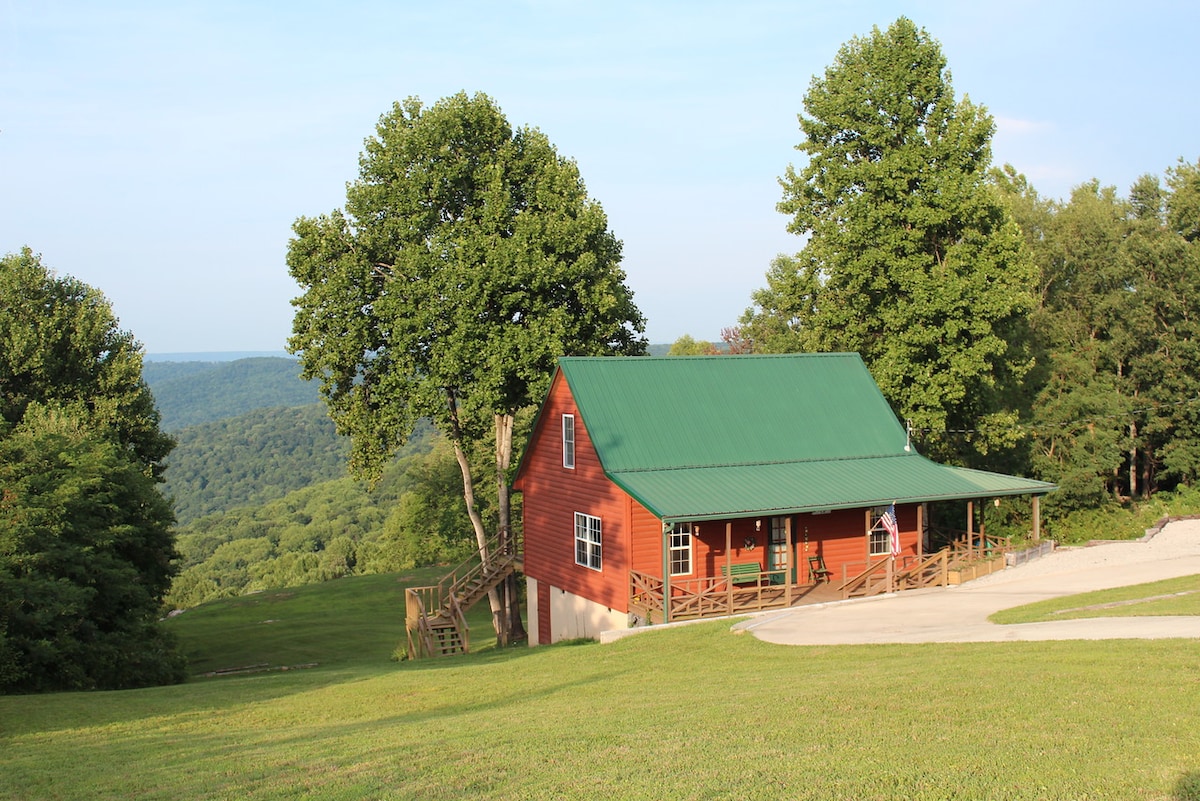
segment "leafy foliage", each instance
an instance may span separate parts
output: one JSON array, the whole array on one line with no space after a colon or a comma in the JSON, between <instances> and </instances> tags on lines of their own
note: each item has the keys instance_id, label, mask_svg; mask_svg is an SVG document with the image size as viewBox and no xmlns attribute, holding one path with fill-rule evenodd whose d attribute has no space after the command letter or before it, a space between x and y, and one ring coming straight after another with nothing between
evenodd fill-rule
<instances>
[{"instance_id":1,"label":"leafy foliage","mask_svg":"<svg viewBox=\"0 0 1200 801\"><path fill-rule=\"evenodd\" d=\"M1187 207L1198 167L1182 163L1168 173L1167 187L1148 174L1134 184L1127 199L1094 181L1078 186L1066 204L1042 201L1024 178L1009 168L995 176L1020 224L1040 269L1041 298L1031 317L1038 365L1030 380L1029 417L1034 436L1031 458L1034 472L1059 484L1060 490L1047 498L1050 513L1094 509L1166 488L1193 484L1200 475L1200 359L1197 343L1200 339L1200 250L1186 237L1187 226L1173 210Z\"/></svg>"},{"instance_id":2,"label":"leafy foliage","mask_svg":"<svg viewBox=\"0 0 1200 801\"><path fill-rule=\"evenodd\" d=\"M157 488L163 460L173 444L158 428L158 415L141 376L141 352L131 335L120 330L107 302L98 291L72 278L55 278L28 249L0 260L0 414L0 690L25 691L132 687L181 680L183 664L155 617L173 574L172 510Z\"/></svg>"},{"instance_id":3,"label":"leafy foliage","mask_svg":"<svg viewBox=\"0 0 1200 801\"><path fill-rule=\"evenodd\" d=\"M716 355L720 351L710 342L696 340L688 334L684 334L675 341L669 348L667 355L674 356L693 356Z\"/></svg>"},{"instance_id":4,"label":"leafy foliage","mask_svg":"<svg viewBox=\"0 0 1200 801\"><path fill-rule=\"evenodd\" d=\"M488 96L458 94L428 108L411 98L382 117L361 158L359 179L348 187L346 210L296 221L287 256L290 272L302 288L289 347L301 356L304 378L319 379L334 421L353 440L352 470L373 476L422 416L449 434L457 425L468 439L479 439L491 426L493 413L515 411L540 399L559 355L641 351L643 322L619 269L620 247L599 204L590 200L574 163L558 155L543 133L527 128L514 131Z\"/></svg>"},{"instance_id":5,"label":"leafy foliage","mask_svg":"<svg viewBox=\"0 0 1200 801\"><path fill-rule=\"evenodd\" d=\"M345 475L346 443L337 433L322 404L258 409L239 416L187 427L177 433L178 445L171 455L165 490L174 501L177 519L181 525L211 513L276 499L292 491Z\"/></svg>"},{"instance_id":6,"label":"leafy foliage","mask_svg":"<svg viewBox=\"0 0 1200 801\"><path fill-rule=\"evenodd\" d=\"M858 351L898 414L911 420L918 432L989 427L991 432L974 437L964 450L945 447L945 439L928 439L924 448L940 459L976 461L995 448L1012 446L1016 409L1014 393L1031 365L1024 323L1033 303L1034 270L1017 227L986 178L994 123L983 108L955 98L939 44L903 17L886 30L847 42L823 77L815 77L803 102L807 113L799 118L809 162L799 171L789 167L782 181L785 196L778 209L792 216L789 231L810 237L802 253L777 259L743 319L742 335L762 351Z\"/></svg>"}]
</instances>

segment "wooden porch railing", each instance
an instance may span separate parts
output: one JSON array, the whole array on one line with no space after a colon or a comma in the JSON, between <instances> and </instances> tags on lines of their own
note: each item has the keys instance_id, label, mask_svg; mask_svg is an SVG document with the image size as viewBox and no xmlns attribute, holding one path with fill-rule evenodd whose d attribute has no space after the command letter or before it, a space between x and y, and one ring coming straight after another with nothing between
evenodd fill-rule
<instances>
[{"instance_id":1,"label":"wooden porch railing","mask_svg":"<svg viewBox=\"0 0 1200 801\"><path fill-rule=\"evenodd\" d=\"M664 583L661 578L635 571L630 571L630 611L650 625L660 623L667 619L674 621L723 616L785 607L804 596L814 585L787 584L787 570L780 569L739 576L731 580L723 576L670 580L669 616L664 609Z\"/></svg>"},{"instance_id":2,"label":"wooden porch railing","mask_svg":"<svg viewBox=\"0 0 1200 801\"><path fill-rule=\"evenodd\" d=\"M951 543L951 548L957 557L964 555L975 558L987 557L999 554L1006 553L1011 550L1011 539L1006 537L999 537L978 532L969 535L968 532L962 531Z\"/></svg>"},{"instance_id":3,"label":"wooden porch railing","mask_svg":"<svg viewBox=\"0 0 1200 801\"><path fill-rule=\"evenodd\" d=\"M949 550L942 550L917 561L913 565L896 572L893 578L896 590L917 589L932 586L946 586L948 582L948 573L951 554Z\"/></svg>"},{"instance_id":4,"label":"wooden porch railing","mask_svg":"<svg viewBox=\"0 0 1200 801\"><path fill-rule=\"evenodd\" d=\"M723 576L670 580L670 615L664 613L664 581L659 577L634 571L630 572L630 611L645 624L658 624L667 619L673 621L733 615L748 612L778 609L815 600L829 600L862 597L889 592L949 585L951 569L964 558L949 547L920 557L909 554L892 559L888 554L864 562L843 564L842 581L837 584L786 584L787 570L764 571L734 578L734 583ZM1006 542L1001 538L994 538L994 547L1000 547Z\"/></svg>"}]
</instances>

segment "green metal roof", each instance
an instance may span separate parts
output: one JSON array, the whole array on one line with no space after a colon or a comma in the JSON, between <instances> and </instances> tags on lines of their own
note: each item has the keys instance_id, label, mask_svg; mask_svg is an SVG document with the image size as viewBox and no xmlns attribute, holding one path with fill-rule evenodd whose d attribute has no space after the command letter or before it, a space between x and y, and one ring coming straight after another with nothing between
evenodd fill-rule
<instances>
[{"instance_id":1,"label":"green metal roof","mask_svg":"<svg viewBox=\"0 0 1200 801\"><path fill-rule=\"evenodd\" d=\"M883 504L1045 493L1055 488L1052 484L997 474L938 465L906 449L906 434L857 353L756 356L562 358L559 365L607 475L660 518L682 520L718 519L753 514L802 512Z\"/></svg>"}]
</instances>

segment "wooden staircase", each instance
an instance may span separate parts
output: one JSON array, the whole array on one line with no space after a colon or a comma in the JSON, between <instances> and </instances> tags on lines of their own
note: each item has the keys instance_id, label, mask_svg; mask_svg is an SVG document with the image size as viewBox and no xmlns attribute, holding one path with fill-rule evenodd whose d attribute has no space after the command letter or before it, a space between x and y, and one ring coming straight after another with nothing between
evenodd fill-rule
<instances>
[{"instance_id":1,"label":"wooden staircase","mask_svg":"<svg viewBox=\"0 0 1200 801\"><path fill-rule=\"evenodd\" d=\"M509 576L523 566L517 543L511 540L502 547L495 536L486 543L483 557L477 552L445 576L437 585L406 589L407 658L416 659L469 652L469 627L466 620L466 612Z\"/></svg>"}]
</instances>

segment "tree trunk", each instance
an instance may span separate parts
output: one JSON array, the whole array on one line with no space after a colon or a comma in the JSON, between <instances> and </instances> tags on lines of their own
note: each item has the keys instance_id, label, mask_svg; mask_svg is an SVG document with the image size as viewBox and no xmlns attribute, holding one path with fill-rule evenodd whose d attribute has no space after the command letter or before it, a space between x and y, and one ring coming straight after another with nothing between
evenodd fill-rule
<instances>
[{"instance_id":1,"label":"tree trunk","mask_svg":"<svg viewBox=\"0 0 1200 801\"><path fill-rule=\"evenodd\" d=\"M447 391L447 400L450 413L451 433L450 437L463 479L464 498L469 516L474 530L481 559L485 562L489 559L486 543L487 537L483 522L476 507L472 477L469 463L463 445L463 438L458 419L456 399L452 392ZM495 588L487 592L498 643L501 647L507 646L509 629L504 600L506 594Z\"/></svg>"},{"instance_id":2,"label":"tree trunk","mask_svg":"<svg viewBox=\"0 0 1200 801\"><path fill-rule=\"evenodd\" d=\"M508 479L508 473L511 463L514 416L510 414L495 414L496 441L495 448L499 527L499 538L502 549L516 548L512 538L511 521L511 495ZM509 642L523 641L527 636L521 616L516 575L512 573L504 582Z\"/></svg>"},{"instance_id":3,"label":"tree trunk","mask_svg":"<svg viewBox=\"0 0 1200 801\"><path fill-rule=\"evenodd\" d=\"M1135 420L1131 420L1129 427L1130 446L1128 455L1129 461L1129 495L1131 499L1135 499L1138 494L1138 473L1137 468L1138 464L1137 457L1138 452L1137 447L1137 425Z\"/></svg>"}]
</instances>

